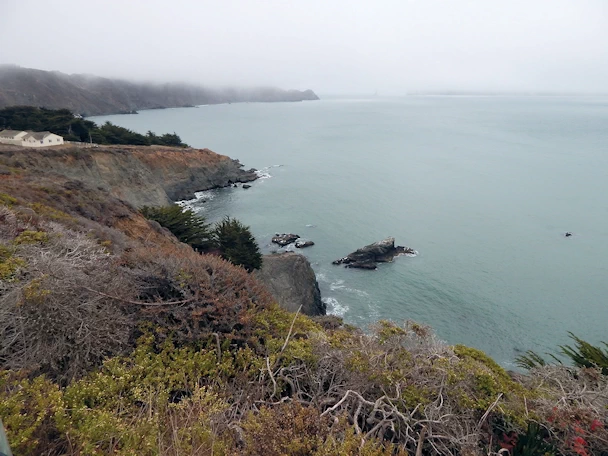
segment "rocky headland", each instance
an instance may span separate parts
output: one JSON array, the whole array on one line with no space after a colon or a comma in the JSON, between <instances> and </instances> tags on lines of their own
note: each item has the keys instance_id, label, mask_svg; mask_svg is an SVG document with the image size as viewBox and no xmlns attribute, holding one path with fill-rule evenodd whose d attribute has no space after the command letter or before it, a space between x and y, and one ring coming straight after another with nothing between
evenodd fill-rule
<instances>
[{"instance_id":1,"label":"rocky headland","mask_svg":"<svg viewBox=\"0 0 608 456\"><path fill-rule=\"evenodd\" d=\"M218 154L208 149L178 148L158 146L103 146L90 148L78 145L32 150L14 146L0 145L0 173L3 169L27 169L32 172L43 172L46 176L59 175L74 180L85 182L88 186L105 190L114 196L130 203L137 208L145 205L154 206L163 206L176 201L193 198L195 192L228 186L238 182L248 182L258 179L254 169L244 170L240 162L227 156Z\"/></svg>"},{"instance_id":2,"label":"rocky headland","mask_svg":"<svg viewBox=\"0 0 608 456\"><path fill-rule=\"evenodd\" d=\"M415 255L415 250L408 247L400 246L395 246L395 239L390 237L366 246L359 249L340 259L334 261L332 264L337 265L343 264L348 268L368 269L373 270L377 268L377 263L392 262L395 257L405 254Z\"/></svg>"}]
</instances>

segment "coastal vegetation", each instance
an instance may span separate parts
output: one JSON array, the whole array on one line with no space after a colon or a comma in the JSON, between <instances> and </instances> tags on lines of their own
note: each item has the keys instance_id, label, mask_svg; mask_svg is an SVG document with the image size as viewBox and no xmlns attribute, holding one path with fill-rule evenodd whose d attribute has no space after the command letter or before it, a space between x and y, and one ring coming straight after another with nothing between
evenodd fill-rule
<instances>
[{"instance_id":1,"label":"coastal vegetation","mask_svg":"<svg viewBox=\"0 0 608 456\"><path fill-rule=\"evenodd\" d=\"M249 228L236 219L226 217L214 225L212 230L201 215L197 215L192 209L184 208L176 204L168 206L158 207L143 206L140 210L145 217L158 223L169 230L182 242L187 244L200 253L216 253L233 264L244 268L249 272L260 268L262 264L262 256L256 241Z\"/></svg>"},{"instance_id":2,"label":"coastal vegetation","mask_svg":"<svg viewBox=\"0 0 608 456\"><path fill-rule=\"evenodd\" d=\"M14 106L0 109L0 130L7 129L20 130L49 131L63 137L65 141L92 142L98 144L145 145L158 145L186 147L177 134L169 134L157 135L150 131L143 135L107 122L100 126L94 122L75 115L68 109L49 109L30 106Z\"/></svg>"},{"instance_id":3,"label":"coastal vegetation","mask_svg":"<svg viewBox=\"0 0 608 456\"><path fill-rule=\"evenodd\" d=\"M380 321L366 332L331 316L313 318L281 309L253 275L216 255L202 254L141 214L153 214L156 209L139 210L104 189L30 167L17 167L0 155L3 173L0 182L0 414L14 453L20 455L345 455L385 456L394 455L600 455L608 453L608 378L586 345L575 345L572 350L590 363L532 365L527 374L508 372L480 350L460 345L452 346L437 339L430 328L413 322ZM172 208L159 211L178 232L181 219L183 238L201 246L219 229L225 246L246 245L248 229L234 219L225 219L213 228L193 223L192 214Z\"/></svg>"},{"instance_id":4,"label":"coastal vegetation","mask_svg":"<svg viewBox=\"0 0 608 456\"><path fill-rule=\"evenodd\" d=\"M210 225L206 223L203 217L196 214L190 209L185 209L176 203L168 206L156 207L144 206L139 211L148 219L156 222L166 228L182 242L189 245L198 252L208 252L215 246L214 237Z\"/></svg>"}]
</instances>

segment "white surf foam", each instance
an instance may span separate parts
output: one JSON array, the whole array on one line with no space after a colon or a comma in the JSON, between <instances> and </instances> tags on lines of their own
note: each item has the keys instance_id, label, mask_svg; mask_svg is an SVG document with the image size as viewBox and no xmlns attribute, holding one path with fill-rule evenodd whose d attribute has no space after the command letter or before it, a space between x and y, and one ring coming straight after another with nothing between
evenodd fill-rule
<instances>
[{"instance_id":1,"label":"white surf foam","mask_svg":"<svg viewBox=\"0 0 608 456\"><path fill-rule=\"evenodd\" d=\"M344 284L344 280L338 279L340 280L335 281L330 284L330 290L334 291L344 289L346 288Z\"/></svg>"},{"instance_id":2,"label":"white surf foam","mask_svg":"<svg viewBox=\"0 0 608 456\"><path fill-rule=\"evenodd\" d=\"M179 201L175 204L181 205L180 206L185 209L189 209L198 212L204 209L200 204L203 201L209 201L215 198L216 194L214 191L201 191L199 192L195 192L193 199Z\"/></svg>"},{"instance_id":3,"label":"white surf foam","mask_svg":"<svg viewBox=\"0 0 608 456\"><path fill-rule=\"evenodd\" d=\"M326 282L328 282L327 276L323 273L317 273L316 276L317 281Z\"/></svg>"},{"instance_id":4,"label":"white surf foam","mask_svg":"<svg viewBox=\"0 0 608 456\"><path fill-rule=\"evenodd\" d=\"M340 316L338 317L343 317L349 309L349 307L344 305L340 304L338 300L332 297L326 297L321 299L327 306L327 313L333 315Z\"/></svg>"},{"instance_id":5,"label":"white surf foam","mask_svg":"<svg viewBox=\"0 0 608 456\"><path fill-rule=\"evenodd\" d=\"M369 295L368 293L362 290L351 288L345 287L344 290L350 293L355 294L361 297L368 297Z\"/></svg>"}]
</instances>

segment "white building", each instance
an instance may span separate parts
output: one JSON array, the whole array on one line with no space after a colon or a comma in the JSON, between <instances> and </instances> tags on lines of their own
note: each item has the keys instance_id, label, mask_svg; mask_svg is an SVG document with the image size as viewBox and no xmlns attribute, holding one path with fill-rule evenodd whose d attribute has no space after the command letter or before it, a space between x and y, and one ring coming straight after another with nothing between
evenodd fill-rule
<instances>
[{"instance_id":1,"label":"white building","mask_svg":"<svg viewBox=\"0 0 608 456\"><path fill-rule=\"evenodd\" d=\"M27 135L27 132L23 131L9 130L0 131L0 143L6 144L21 145L23 141L23 137Z\"/></svg>"},{"instance_id":2,"label":"white building","mask_svg":"<svg viewBox=\"0 0 608 456\"><path fill-rule=\"evenodd\" d=\"M8 130L0 131L0 143L24 146L25 147L45 147L63 144L64 142L63 137L46 131L40 132L22 131Z\"/></svg>"}]
</instances>

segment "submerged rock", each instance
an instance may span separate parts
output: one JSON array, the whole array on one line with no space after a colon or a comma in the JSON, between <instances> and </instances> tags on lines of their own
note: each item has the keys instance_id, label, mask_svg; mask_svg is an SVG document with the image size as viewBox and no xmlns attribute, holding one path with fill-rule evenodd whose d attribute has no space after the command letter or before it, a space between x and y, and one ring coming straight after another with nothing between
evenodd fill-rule
<instances>
[{"instance_id":1,"label":"submerged rock","mask_svg":"<svg viewBox=\"0 0 608 456\"><path fill-rule=\"evenodd\" d=\"M303 255L291 252L278 254L264 255L263 259L262 268L254 273L255 277L268 289L280 306L294 313L302 305L301 312L309 316L326 315L326 305L322 301L318 283L314 272L308 260Z\"/></svg>"},{"instance_id":2,"label":"submerged rock","mask_svg":"<svg viewBox=\"0 0 608 456\"><path fill-rule=\"evenodd\" d=\"M279 245L282 247L295 242L300 238L300 236L296 234L290 234L292 233L287 234L283 233L283 234L276 233L274 237L271 240L271 242Z\"/></svg>"},{"instance_id":3,"label":"submerged rock","mask_svg":"<svg viewBox=\"0 0 608 456\"><path fill-rule=\"evenodd\" d=\"M394 245L395 240L392 236L383 240L366 246L359 249L345 257L335 261L331 264L338 265L343 264L349 268L372 269L377 269L377 262L391 262L397 256L403 254L415 254L415 250L407 247Z\"/></svg>"},{"instance_id":4,"label":"submerged rock","mask_svg":"<svg viewBox=\"0 0 608 456\"><path fill-rule=\"evenodd\" d=\"M244 189L247 189L251 188L251 185L247 184L245 184L241 187Z\"/></svg>"}]
</instances>

